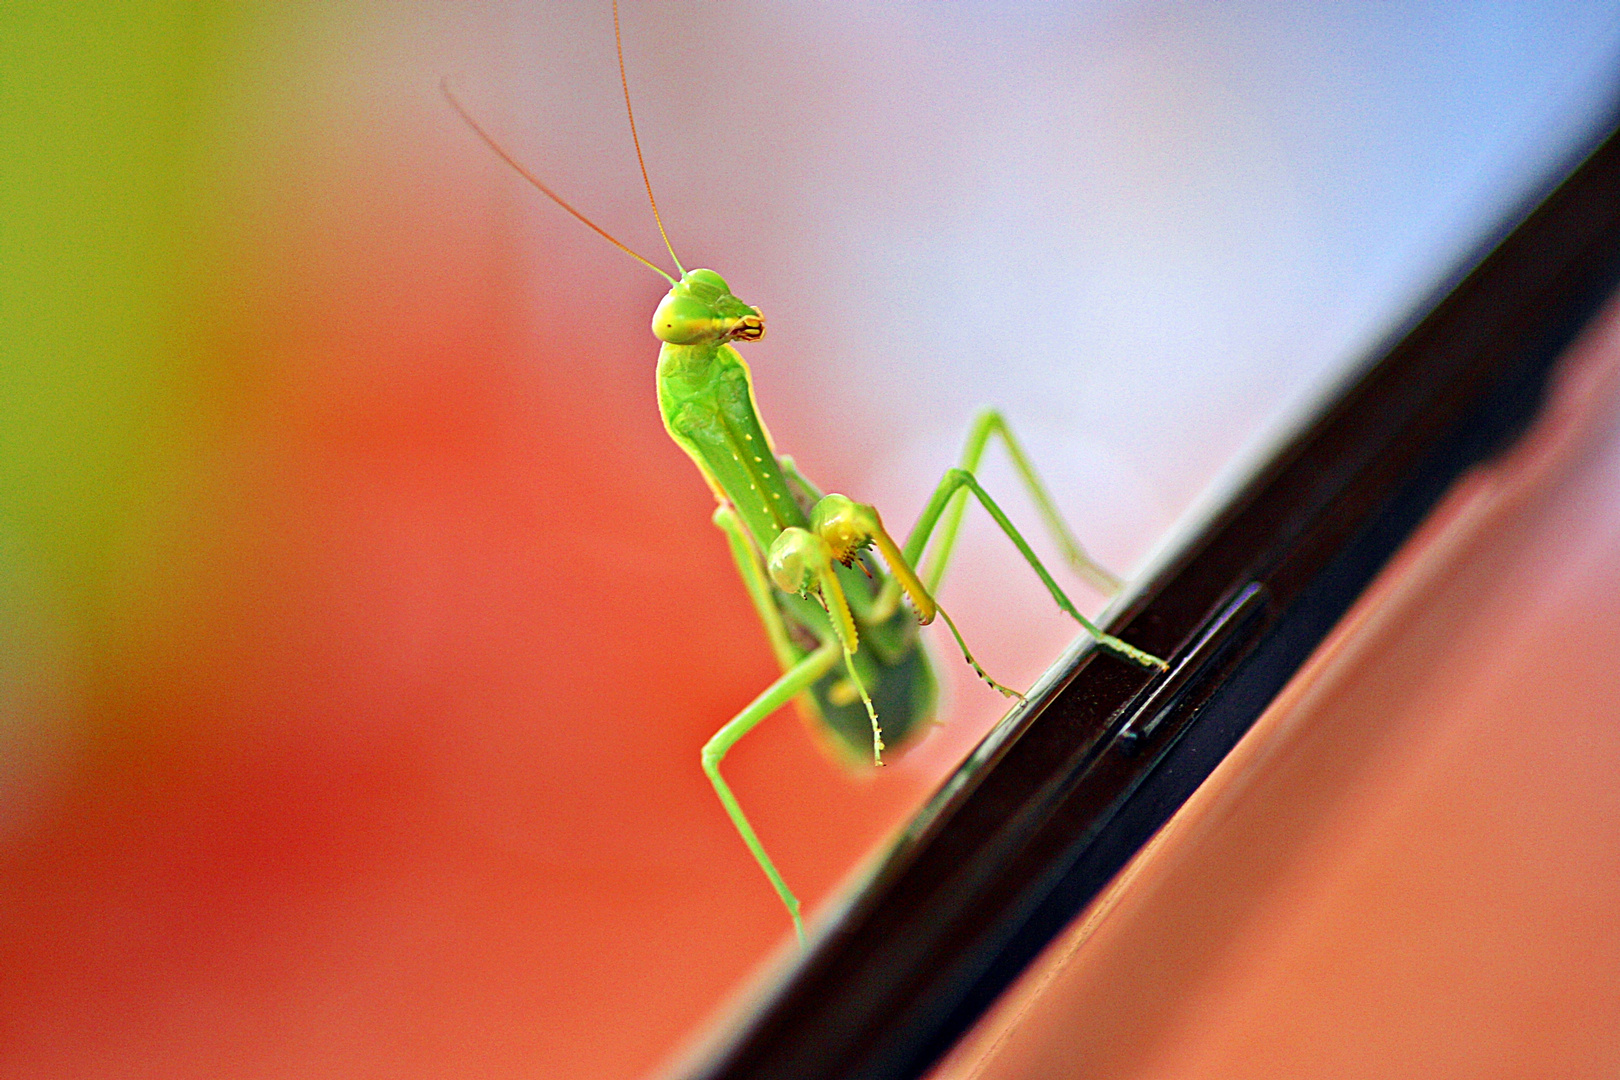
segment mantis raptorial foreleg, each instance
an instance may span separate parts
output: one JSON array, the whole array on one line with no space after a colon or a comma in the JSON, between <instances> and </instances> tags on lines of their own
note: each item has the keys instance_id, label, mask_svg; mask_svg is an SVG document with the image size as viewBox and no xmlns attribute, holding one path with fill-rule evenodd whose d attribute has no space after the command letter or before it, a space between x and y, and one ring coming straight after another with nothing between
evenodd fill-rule
<instances>
[{"instance_id":1,"label":"mantis raptorial foreleg","mask_svg":"<svg viewBox=\"0 0 1620 1080\"><path fill-rule=\"evenodd\" d=\"M711 738L702 749L702 766L733 824L789 911L800 943L805 940L799 902L783 880L729 787L720 774L719 767L729 749L762 720L809 688L836 665L845 653L838 640L829 640L794 665Z\"/></svg>"},{"instance_id":2,"label":"mantis raptorial foreleg","mask_svg":"<svg viewBox=\"0 0 1620 1080\"><path fill-rule=\"evenodd\" d=\"M838 630L848 649L853 647L856 616L870 624L884 622L893 614L902 593L910 599L921 623L930 623L937 614L943 617L966 661L985 682L1005 696L1023 699L1022 694L995 681L974 658L955 624L917 574L914 560L906 556L884 527L876 508L839 494L822 496L811 511L809 529L786 529L773 548L773 567L777 550L786 546L796 550L815 549L823 562L830 559L848 566L872 547L881 555L891 574L883 592L859 612L849 611L843 591L829 572L822 598L830 613L848 619L849 630ZM883 746L879 721L850 661L850 678L872 718L875 760L880 765ZM794 591L798 586L772 572L772 576L783 590ZM837 616L832 621L836 630L841 624Z\"/></svg>"}]
</instances>

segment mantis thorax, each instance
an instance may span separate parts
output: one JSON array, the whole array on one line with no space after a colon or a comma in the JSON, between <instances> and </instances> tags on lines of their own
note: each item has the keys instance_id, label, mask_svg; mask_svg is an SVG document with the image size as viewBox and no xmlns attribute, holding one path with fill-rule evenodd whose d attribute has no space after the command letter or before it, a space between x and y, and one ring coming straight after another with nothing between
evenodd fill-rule
<instances>
[{"instance_id":1,"label":"mantis thorax","mask_svg":"<svg viewBox=\"0 0 1620 1080\"><path fill-rule=\"evenodd\" d=\"M730 341L756 341L765 333L761 311L738 300L720 276L709 269L687 271L660 303L653 320L653 332L662 340L657 379L659 403L667 430L698 466L719 501L735 509L763 553L784 528L806 525L805 513L791 491L775 457L773 444L756 409L750 370Z\"/></svg>"}]
</instances>

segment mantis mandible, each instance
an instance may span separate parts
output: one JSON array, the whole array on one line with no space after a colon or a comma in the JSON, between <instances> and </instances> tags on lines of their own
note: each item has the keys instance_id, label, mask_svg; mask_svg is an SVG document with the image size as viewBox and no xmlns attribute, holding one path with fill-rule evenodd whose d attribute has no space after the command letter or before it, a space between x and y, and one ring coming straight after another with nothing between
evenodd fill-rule
<instances>
[{"instance_id":1,"label":"mantis mandible","mask_svg":"<svg viewBox=\"0 0 1620 1080\"><path fill-rule=\"evenodd\" d=\"M974 659L956 625L936 599L969 495L978 501L1019 551L1062 611L1074 619L1104 650L1143 668L1164 669L1164 661L1105 633L1078 611L1010 520L974 476L990 438L998 437L1071 569L1107 594L1117 591L1121 582L1084 553L1000 412L987 408L972 423L958 467L948 469L902 544L888 532L876 508L843 495L824 493L800 473L791 458L778 452L756 407L750 369L733 344L764 337L764 314L735 297L724 279L713 270L683 268L664 229L642 155L631 106L617 3L613 2L615 36L627 117L654 219L680 277L673 277L605 232L506 152L458 100L447 77L440 86L453 108L486 144L543 194L624 252L664 277L671 287L653 314L652 332L662 342L656 373L657 398L668 434L692 459L717 500L712 522L721 530L783 674L715 734L702 749L701 764L736 830L785 905L801 945L805 939L800 903L784 881L719 769L730 748L767 717L791 701L845 759L882 765L883 750L900 747L926 728L936 708L936 680L917 628L938 616L945 622L965 660L984 681L1008 698L1023 695L993 680Z\"/></svg>"}]
</instances>

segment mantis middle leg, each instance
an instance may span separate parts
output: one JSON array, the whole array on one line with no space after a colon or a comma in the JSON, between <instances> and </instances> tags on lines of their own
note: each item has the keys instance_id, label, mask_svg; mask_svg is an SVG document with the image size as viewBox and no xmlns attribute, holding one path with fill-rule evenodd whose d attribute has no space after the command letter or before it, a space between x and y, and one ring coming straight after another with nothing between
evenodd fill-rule
<instances>
[{"instance_id":1,"label":"mantis middle leg","mask_svg":"<svg viewBox=\"0 0 1620 1080\"><path fill-rule=\"evenodd\" d=\"M766 717L808 689L843 657L840 643L831 639L787 671L708 741L702 751L702 766L733 824L789 911L800 943L805 940L799 902L782 878L719 770L725 755L736 742Z\"/></svg>"},{"instance_id":2,"label":"mantis middle leg","mask_svg":"<svg viewBox=\"0 0 1620 1080\"><path fill-rule=\"evenodd\" d=\"M737 568L785 673L705 743L701 756L702 766L735 828L788 910L801 946L805 942L800 904L779 873L719 769L727 751L762 720L809 689L842 659L849 664L849 653L835 634L802 658L791 641L783 618L771 595L772 586L757 553L736 514L728 505L717 507L712 520L725 533Z\"/></svg>"}]
</instances>

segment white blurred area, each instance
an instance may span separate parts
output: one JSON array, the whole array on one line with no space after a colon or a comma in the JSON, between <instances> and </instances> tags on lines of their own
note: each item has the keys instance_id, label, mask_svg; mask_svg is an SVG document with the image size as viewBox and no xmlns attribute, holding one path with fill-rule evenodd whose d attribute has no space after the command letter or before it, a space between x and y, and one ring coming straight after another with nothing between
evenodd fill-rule
<instances>
[{"instance_id":1,"label":"white blurred area","mask_svg":"<svg viewBox=\"0 0 1620 1080\"><path fill-rule=\"evenodd\" d=\"M713 266L769 317L769 339L749 349L762 410L778 441L819 483L878 503L892 526L906 527L957 450L975 408L993 402L1009 414L1085 544L1117 571L1135 567L1214 482L1297 422L1584 141L1615 102L1620 13L1612 4L1144 3L625 3L624 45L644 150L671 234L686 264ZM464 91L517 153L634 247L658 255L622 111L608 4L515 5L479 28L488 45ZM1010 547L975 515L943 599L1000 677L1028 684L1073 636ZM522 213L519 247L532 260L538 298L565 281L584 318L644 318L664 286L628 259L613 278L582 280L571 268L602 242L536 196ZM934 768L960 754L985 726L974 722L920 752ZM1035 523L1009 472L996 463L985 474L1018 520ZM655 344L646 351L623 376L651 383ZM957 696L979 692L951 665ZM989 720L1000 706L993 696L972 707ZM1066 577L1091 611L1103 601Z\"/></svg>"}]
</instances>

